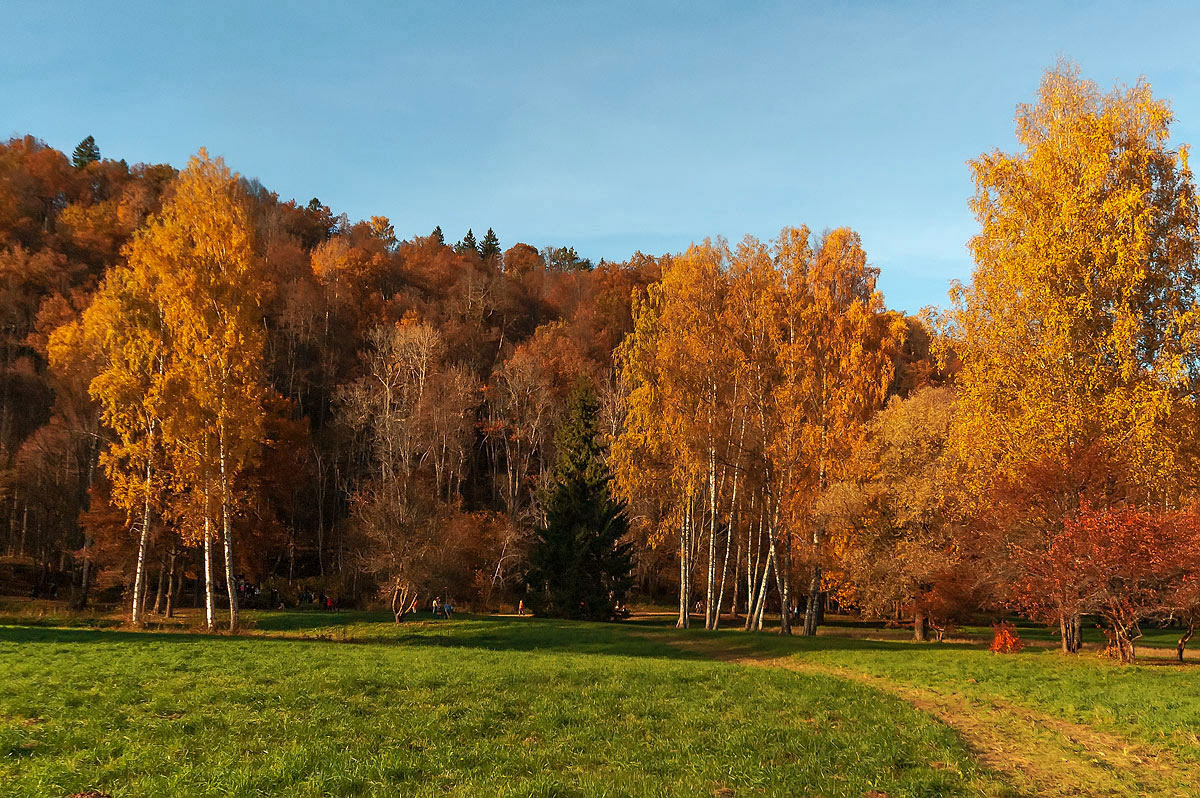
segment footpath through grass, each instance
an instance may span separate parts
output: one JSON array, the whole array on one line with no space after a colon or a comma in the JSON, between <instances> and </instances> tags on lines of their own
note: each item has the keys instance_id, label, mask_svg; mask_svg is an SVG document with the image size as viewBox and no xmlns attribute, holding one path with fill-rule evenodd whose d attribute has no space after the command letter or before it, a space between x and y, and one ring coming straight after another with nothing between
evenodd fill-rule
<instances>
[{"instance_id":1,"label":"footpath through grass","mask_svg":"<svg viewBox=\"0 0 1200 798\"><path fill-rule=\"evenodd\" d=\"M82 628L0 626L0 780L3 796L64 796L91 789L118 796L520 795L524 796L711 795L916 796L1004 794L1007 789L980 765L955 731L900 698L837 676L745 667L696 656L633 625L590 625L522 619L460 619L393 626L386 617L362 614L262 613L251 636L227 637Z\"/></svg>"},{"instance_id":2,"label":"footpath through grass","mask_svg":"<svg viewBox=\"0 0 1200 798\"><path fill-rule=\"evenodd\" d=\"M1067 657L1048 647L1031 647L1017 655L993 655L980 643L916 644L895 639L872 639L855 628L853 636L837 636L836 628L817 638L748 635L739 631L669 630L646 630L651 638L670 642L695 656L825 675L840 675L898 697L946 722L960 732L983 763L1004 774L1011 787L1035 795L1200 795L1200 661L1179 664L1167 659L1145 659L1140 666L1122 666L1093 652Z\"/></svg>"}]
</instances>

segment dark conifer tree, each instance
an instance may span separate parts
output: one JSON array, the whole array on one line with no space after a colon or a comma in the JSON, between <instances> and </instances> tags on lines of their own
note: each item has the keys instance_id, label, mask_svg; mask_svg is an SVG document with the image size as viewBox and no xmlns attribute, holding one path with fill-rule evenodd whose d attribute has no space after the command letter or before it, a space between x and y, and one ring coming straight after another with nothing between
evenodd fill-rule
<instances>
[{"instance_id":1,"label":"dark conifer tree","mask_svg":"<svg viewBox=\"0 0 1200 798\"><path fill-rule=\"evenodd\" d=\"M599 406L593 387L582 381L573 391L568 404L568 415L555 434L557 457L544 497L547 523L536 532L525 578L526 596L531 609L539 615L592 620L610 620L624 616L622 604L631 582L631 545L622 541L628 529L624 503L614 500L610 489L611 477L599 440L598 422Z\"/></svg>"},{"instance_id":2,"label":"dark conifer tree","mask_svg":"<svg viewBox=\"0 0 1200 798\"><path fill-rule=\"evenodd\" d=\"M499 257L501 253L500 243L493 229L489 228L483 240L480 245L480 255L485 261L491 257Z\"/></svg>"},{"instance_id":3,"label":"dark conifer tree","mask_svg":"<svg viewBox=\"0 0 1200 798\"><path fill-rule=\"evenodd\" d=\"M431 235L436 241L439 245L445 245L445 240L442 228L438 224L434 229Z\"/></svg>"},{"instance_id":4,"label":"dark conifer tree","mask_svg":"<svg viewBox=\"0 0 1200 798\"><path fill-rule=\"evenodd\" d=\"M478 246L472 230L469 228L466 235L455 247L455 251L461 254L469 252L478 252Z\"/></svg>"},{"instance_id":5,"label":"dark conifer tree","mask_svg":"<svg viewBox=\"0 0 1200 798\"><path fill-rule=\"evenodd\" d=\"M89 135L77 145L73 153L72 160L73 165L77 168L84 168L89 164L100 160L101 156L99 148L95 142L94 137Z\"/></svg>"}]
</instances>

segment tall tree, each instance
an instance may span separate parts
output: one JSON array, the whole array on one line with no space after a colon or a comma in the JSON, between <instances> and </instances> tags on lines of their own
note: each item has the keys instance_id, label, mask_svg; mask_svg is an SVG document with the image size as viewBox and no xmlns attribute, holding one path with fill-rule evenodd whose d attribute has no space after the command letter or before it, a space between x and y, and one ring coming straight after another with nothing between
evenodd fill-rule
<instances>
[{"instance_id":1,"label":"tall tree","mask_svg":"<svg viewBox=\"0 0 1200 798\"><path fill-rule=\"evenodd\" d=\"M163 481L162 419L165 411L164 377L170 349L165 339L160 308L155 304L155 273L151 251L154 245L149 235L139 235L130 247L127 265L112 270L80 321L57 330L51 342L51 356L57 368L64 368L79 355L72 348L79 345L98 355L99 369L90 386L90 392L100 405L102 423L115 434L100 458L111 485L111 502L126 512L138 541L132 596L131 622L141 624L147 547L150 538L151 514Z\"/></svg>"},{"instance_id":2,"label":"tall tree","mask_svg":"<svg viewBox=\"0 0 1200 798\"><path fill-rule=\"evenodd\" d=\"M73 153L72 158L72 163L75 168L81 169L92 163L99 161L101 157L99 148L95 141L93 136L89 135L78 144Z\"/></svg>"},{"instance_id":3,"label":"tall tree","mask_svg":"<svg viewBox=\"0 0 1200 798\"><path fill-rule=\"evenodd\" d=\"M455 247L455 251L460 254L469 253L478 253L478 247L477 242L472 230L468 229L467 233L464 237Z\"/></svg>"},{"instance_id":4,"label":"tall tree","mask_svg":"<svg viewBox=\"0 0 1200 798\"><path fill-rule=\"evenodd\" d=\"M211 582L212 525L219 524L225 557L225 580L229 598L230 630L238 626L234 519L244 501L246 472L260 455L264 434L263 346L260 301L262 286L261 263L253 253L253 233L238 180L221 159L211 160L203 149L180 175L173 195L144 233L149 267L157 271L156 296L173 355L167 375L173 401L163 429L174 454L177 485L188 491L201 511L207 582Z\"/></svg>"},{"instance_id":5,"label":"tall tree","mask_svg":"<svg viewBox=\"0 0 1200 798\"><path fill-rule=\"evenodd\" d=\"M480 242L479 251L482 258L486 261L491 258L500 256L502 252L498 238L492 228L489 228L482 242Z\"/></svg>"},{"instance_id":6,"label":"tall tree","mask_svg":"<svg viewBox=\"0 0 1200 798\"><path fill-rule=\"evenodd\" d=\"M612 478L605 461L598 429L599 405L593 387L581 382L571 394L567 416L555 434L557 457L545 498L546 523L538 530L530 555L525 581L530 607L539 615L607 621L621 616L624 597L631 583L631 546L623 541L628 530L624 505L613 498L610 488Z\"/></svg>"},{"instance_id":7,"label":"tall tree","mask_svg":"<svg viewBox=\"0 0 1200 798\"><path fill-rule=\"evenodd\" d=\"M977 190L971 204L981 228L970 244L976 264L970 285L954 289L949 342L961 360L959 407L950 442L973 467L966 485L980 501L995 483L1017 483L1032 465L1057 463L1070 470L1079 462L1120 469L1124 501L1171 505L1178 501L1186 464L1178 455L1193 430L1186 411L1192 401L1200 323L1197 203L1186 148L1174 149L1168 144L1172 112L1144 83L1103 93L1069 64L1061 64L1044 75L1036 103L1017 107L1018 153L990 152L971 162ZM1057 510L1017 540L1003 541L1029 551L1049 547L1052 536L1079 508L1078 480L1062 479L1063 493L1044 504ZM1083 475L1084 482L1107 482L1103 474ZM1062 629L1078 627L1077 619L1064 617Z\"/></svg>"},{"instance_id":8,"label":"tall tree","mask_svg":"<svg viewBox=\"0 0 1200 798\"><path fill-rule=\"evenodd\" d=\"M893 351L902 340L906 328L901 318L885 316L882 296L874 288L879 269L869 266L858 234L844 227L826 234L815 251L809 248L807 228L783 230L776 246L776 260L785 280L786 307L780 354L781 382L777 399L781 419L772 446L783 482L778 494L785 505L786 533L808 517L811 574L803 630L804 635L815 635L819 617L826 536L819 517L811 516L811 504L841 473L864 433L868 419L882 406L894 374Z\"/></svg>"}]
</instances>

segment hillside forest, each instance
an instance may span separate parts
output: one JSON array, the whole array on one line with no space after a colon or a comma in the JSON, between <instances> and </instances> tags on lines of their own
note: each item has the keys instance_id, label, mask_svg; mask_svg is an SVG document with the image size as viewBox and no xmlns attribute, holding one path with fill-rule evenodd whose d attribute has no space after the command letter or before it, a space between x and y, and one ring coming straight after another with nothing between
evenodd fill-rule
<instances>
[{"instance_id":1,"label":"hillside forest","mask_svg":"<svg viewBox=\"0 0 1200 798\"><path fill-rule=\"evenodd\" d=\"M526 604L546 615L619 619L630 602L676 606L679 623L815 634L825 612L848 612L938 636L971 618L1019 615L1052 625L1068 653L1079 649L1082 623L1100 624L1114 657L1131 662L1144 624L1177 625L1181 656L1200 615L1200 418L1200 223L1187 146L1171 141L1172 109L1143 82L1105 91L1065 63L1045 73L1035 99L1016 108L1016 151L988 151L971 161L974 274L952 287L945 306L910 315L887 308L864 240L851 228L786 227L772 240L710 238L678 253L593 263L571 248L503 242L485 219L455 242L439 228L402 239L387 216L355 221L318 200L286 200L202 150L182 168L111 159L89 135L70 155L27 135L0 145L0 588L84 606L119 602L136 625L185 607L202 608L208 628L237 627L241 607L389 605L399 621L436 598L484 612ZM566 574L575 592L550 588Z\"/></svg>"}]
</instances>

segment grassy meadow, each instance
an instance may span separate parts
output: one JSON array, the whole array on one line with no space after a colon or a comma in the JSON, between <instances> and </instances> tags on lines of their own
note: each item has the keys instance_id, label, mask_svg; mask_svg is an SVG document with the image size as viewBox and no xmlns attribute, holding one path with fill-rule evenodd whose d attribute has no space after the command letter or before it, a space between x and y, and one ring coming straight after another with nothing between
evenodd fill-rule
<instances>
[{"instance_id":1,"label":"grassy meadow","mask_svg":"<svg viewBox=\"0 0 1200 798\"><path fill-rule=\"evenodd\" d=\"M989 655L980 644L912 644L846 629L812 639L671 629L664 618L618 624L584 624L525 618L469 617L394 625L385 613L251 613L245 636L198 635L185 628L142 632L107 627L101 618L6 618L0 628L0 777L4 796L67 796L88 791L115 796L250 796L499 795L514 796L739 795L883 796L1040 795L1057 783L1063 794L1191 794L1200 763L1200 670L1164 664L1121 668L1091 655L1068 659L1043 646L1010 656Z\"/></svg>"}]
</instances>

